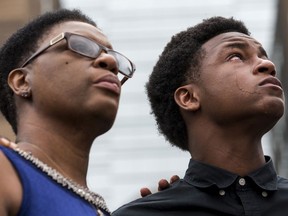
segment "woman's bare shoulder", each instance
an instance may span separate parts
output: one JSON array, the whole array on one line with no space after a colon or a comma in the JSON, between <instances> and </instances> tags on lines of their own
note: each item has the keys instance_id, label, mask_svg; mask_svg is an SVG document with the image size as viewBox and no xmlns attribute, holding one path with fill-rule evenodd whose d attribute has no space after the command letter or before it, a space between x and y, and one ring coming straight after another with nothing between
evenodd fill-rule
<instances>
[{"instance_id":1,"label":"woman's bare shoulder","mask_svg":"<svg viewBox=\"0 0 288 216\"><path fill-rule=\"evenodd\" d=\"M22 200L22 187L21 182L17 173L15 169L9 160L4 153L0 149L0 215L8 216L17 215L18 211L20 208Z\"/></svg>"}]
</instances>

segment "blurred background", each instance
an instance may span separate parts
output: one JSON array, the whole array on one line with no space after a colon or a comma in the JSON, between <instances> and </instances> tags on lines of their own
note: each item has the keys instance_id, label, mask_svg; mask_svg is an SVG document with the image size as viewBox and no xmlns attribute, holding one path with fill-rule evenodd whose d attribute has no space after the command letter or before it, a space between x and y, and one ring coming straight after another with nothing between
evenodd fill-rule
<instances>
[{"instance_id":1,"label":"blurred background","mask_svg":"<svg viewBox=\"0 0 288 216\"><path fill-rule=\"evenodd\" d=\"M276 63L278 76L282 80L283 86L287 90L288 81L287 74L288 36L287 19L288 11L288 1L282 0L255 0L251 1L235 0L223 0L219 1L211 0L192 1L188 0L105 0L8 0L0 0L0 45L13 32L34 17L42 13L60 8L78 8L93 19L106 34L112 43L115 50L120 51L135 62L137 69L134 77L126 82L122 89L122 95L118 115L113 128L109 132L95 140L91 154L88 179L89 187L103 196L112 210L140 196L139 191L140 187L147 186L156 192L158 181L162 178L169 178L175 174L183 177L190 158L189 154L171 146L159 135L153 118L150 114L150 109L146 96L144 86L152 69L164 47L172 35L209 17L218 15L243 20L254 37L261 42L272 60ZM287 126L288 120L286 115L279 122L273 130L263 138L263 143L265 154L271 155L279 174L288 178L288 169ZM0 121L0 134L13 139L14 135L6 121L1 116Z\"/></svg>"}]
</instances>

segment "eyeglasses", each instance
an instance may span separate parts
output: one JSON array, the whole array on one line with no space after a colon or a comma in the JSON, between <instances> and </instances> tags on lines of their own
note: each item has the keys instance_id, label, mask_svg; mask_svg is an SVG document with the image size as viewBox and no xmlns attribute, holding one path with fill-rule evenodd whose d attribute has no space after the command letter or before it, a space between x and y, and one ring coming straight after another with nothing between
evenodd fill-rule
<instances>
[{"instance_id":1,"label":"eyeglasses","mask_svg":"<svg viewBox=\"0 0 288 216\"><path fill-rule=\"evenodd\" d=\"M101 45L94 41L88 38L74 33L64 32L53 38L48 45L39 50L26 60L21 67L24 67L50 47L57 43L63 39L67 39L68 49L83 56L95 59L100 55L103 50L108 54L112 55L117 61L119 72L124 76L121 80L121 85L123 85L125 81L132 77L136 69L135 65L126 57L122 54L118 52Z\"/></svg>"}]
</instances>

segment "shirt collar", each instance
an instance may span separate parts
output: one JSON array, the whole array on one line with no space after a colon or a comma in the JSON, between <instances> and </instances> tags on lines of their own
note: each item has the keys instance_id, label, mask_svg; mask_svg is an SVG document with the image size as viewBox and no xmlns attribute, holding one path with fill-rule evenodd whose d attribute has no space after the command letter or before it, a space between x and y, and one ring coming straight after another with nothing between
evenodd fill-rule
<instances>
[{"instance_id":1,"label":"shirt collar","mask_svg":"<svg viewBox=\"0 0 288 216\"><path fill-rule=\"evenodd\" d=\"M188 183L201 188L206 188L216 186L219 188L225 188L229 186L234 183L239 176L222 169L190 159L189 166L187 170L184 178ZM272 160L269 156L265 156L266 163L262 167L248 175L260 188L267 190L277 190L277 175L274 168Z\"/></svg>"}]
</instances>

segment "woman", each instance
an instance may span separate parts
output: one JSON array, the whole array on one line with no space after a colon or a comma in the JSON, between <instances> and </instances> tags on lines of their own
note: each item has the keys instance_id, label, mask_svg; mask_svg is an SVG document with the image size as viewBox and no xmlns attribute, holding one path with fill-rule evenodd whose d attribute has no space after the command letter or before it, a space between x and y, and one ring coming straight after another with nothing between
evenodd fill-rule
<instances>
[{"instance_id":1,"label":"woman","mask_svg":"<svg viewBox=\"0 0 288 216\"><path fill-rule=\"evenodd\" d=\"M0 57L1 85L0 89L1 101L1 111L11 125L16 135L17 146L14 150L4 147L0 147L0 171L6 175L0 175L0 216L24 215L34 216L56 215L110 215L110 212L101 196L88 190L86 180L90 149L95 138L108 131L113 125L118 108L122 84L133 75L135 68L134 64L122 54L113 50L112 46L105 35L92 20L77 10L63 10L47 13L37 18L12 35L0 50ZM120 82L117 76L118 72L125 76Z\"/></svg>"}]
</instances>

